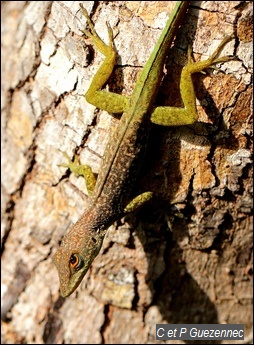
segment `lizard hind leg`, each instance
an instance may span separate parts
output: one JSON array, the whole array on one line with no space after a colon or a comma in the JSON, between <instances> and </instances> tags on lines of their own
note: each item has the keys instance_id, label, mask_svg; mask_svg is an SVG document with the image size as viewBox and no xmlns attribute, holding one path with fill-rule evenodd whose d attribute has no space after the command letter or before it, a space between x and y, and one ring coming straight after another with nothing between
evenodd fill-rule
<instances>
[{"instance_id":1,"label":"lizard hind leg","mask_svg":"<svg viewBox=\"0 0 254 345\"><path fill-rule=\"evenodd\" d=\"M214 68L213 66L217 63L230 61L235 59L235 57L223 56L217 58L222 49L233 37L226 37L222 41L217 48L209 58L205 60L196 62L192 59L192 55L191 48L188 48L188 58L187 65L183 67L181 75L180 84L180 91L182 100L184 104L183 108L160 106L154 108L151 114L151 121L156 124L160 125L169 126L176 126L192 124L197 121L198 117L196 106L196 99L195 92L192 80L192 74L200 72L210 67Z\"/></svg>"},{"instance_id":2,"label":"lizard hind leg","mask_svg":"<svg viewBox=\"0 0 254 345\"><path fill-rule=\"evenodd\" d=\"M89 29L84 30L82 31L87 37L91 39L97 50L103 54L105 56L109 56L107 55L112 54L112 50L114 51L113 31L109 24L110 23L106 23L108 32L109 41L109 45L108 45L101 39L97 33L91 20L86 9L84 8L82 4L80 4L81 10L82 8L82 13L86 19Z\"/></svg>"},{"instance_id":3,"label":"lizard hind leg","mask_svg":"<svg viewBox=\"0 0 254 345\"><path fill-rule=\"evenodd\" d=\"M226 62L231 61L237 59L233 56L228 56L216 57L219 55L223 48L233 37L229 36L226 36L208 59L201 61L197 62L193 60L192 55L192 50L189 46L188 51L188 62L186 66L185 65L184 70L188 71L189 74L200 72L201 72L207 68L211 67L214 68L213 66L218 63Z\"/></svg>"},{"instance_id":4,"label":"lizard hind leg","mask_svg":"<svg viewBox=\"0 0 254 345\"><path fill-rule=\"evenodd\" d=\"M90 86L85 95L86 101L98 108L106 111L112 114L121 114L128 108L129 104L129 98L126 96L114 93L115 92L108 92L101 90L105 84L106 84L112 73L114 68L117 53L114 45L113 30L107 22L107 27L109 40L109 44L107 44L101 39L97 33L91 20L85 8L80 4L83 14L87 21L88 29L83 31L86 36L91 39L93 45L99 52L105 56L105 59L95 75Z\"/></svg>"}]
</instances>

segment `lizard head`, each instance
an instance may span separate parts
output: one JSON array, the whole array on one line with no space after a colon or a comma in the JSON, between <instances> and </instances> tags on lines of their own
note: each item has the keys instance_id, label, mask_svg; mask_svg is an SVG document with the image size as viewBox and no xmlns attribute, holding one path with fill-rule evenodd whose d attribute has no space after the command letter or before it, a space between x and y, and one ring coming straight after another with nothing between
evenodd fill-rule
<instances>
[{"instance_id":1,"label":"lizard head","mask_svg":"<svg viewBox=\"0 0 254 345\"><path fill-rule=\"evenodd\" d=\"M58 272L60 283L60 291L62 296L65 297L69 296L78 287L94 259L98 254L102 245L103 240L105 233L97 232L93 230L87 230L83 228L83 233L80 232L80 228L77 227L78 223L76 223L70 231L70 232L65 235L63 239L60 247L55 254L53 260Z\"/></svg>"}]
</instances>

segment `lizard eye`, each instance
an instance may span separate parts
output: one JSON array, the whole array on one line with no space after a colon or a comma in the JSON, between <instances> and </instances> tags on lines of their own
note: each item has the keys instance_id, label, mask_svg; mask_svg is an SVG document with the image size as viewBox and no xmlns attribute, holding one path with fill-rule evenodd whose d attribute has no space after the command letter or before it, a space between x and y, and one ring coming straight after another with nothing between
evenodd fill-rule
<instances>
[{"instance_id":1,"label":"lizard eye","mask_svg":"<svg viewBox=\"0 0 254 345\"><path fill-rule=\"evenodd\" d=\"M70 257L69 263L71 268L77 270L78 270L82 267L83 263L83 260L80 255L76 254L72 254Z\"/></svg>"}]
</instances>

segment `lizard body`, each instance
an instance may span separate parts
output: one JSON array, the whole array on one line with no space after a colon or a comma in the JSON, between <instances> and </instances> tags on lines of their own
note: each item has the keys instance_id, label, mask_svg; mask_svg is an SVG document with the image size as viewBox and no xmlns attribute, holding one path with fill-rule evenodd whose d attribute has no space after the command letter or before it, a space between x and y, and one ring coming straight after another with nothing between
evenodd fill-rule
<instances>
[{"instance_id":1,"label":"lizard body","mask_svg":"<svg viewBox=\"0 0 254 345\"><path fill-rule=\"evenodd\" d=\"M227 57L216 58L222 47L229 39L225 39L210 58L201 62L192 62L189 50L188 63L183 69L180 84L180 89L184 108L162 107L154 107L154 101L158 91L163 73L164 62L171 44L187 10L189 2L185 1L178 1L152 53L138 78L133 92L130 97L103 91L101 89L111 75L115 63L116 53L114 47L112 31L108 24L109 45L104 44L94 29L86 10L82 8L90 29L84 31L98 50L105 56L105 60L94 77L90 87L85 96L88 102L110 113L122 113L118 126L108 143L104 154L98 178L96 182L90 170L85 175L90 184L91 197L88 208L79 220L64 237L60 247L53 258L59 274L61 295L65 297L69 295L77 288L100 249L107 230L110 225L127 213L136 209L152 197L152 192L147 192L142 194L130 201L130 192L137 176L147 144L151 123L155 123L169 126L189 124L195 122L197 118L195 94L191 78L192 74L203 70L218 62L223 62L231 59ZM68 166L74 172L79 171L80 167L70 161Z\"/></svg>"}]
</instances>

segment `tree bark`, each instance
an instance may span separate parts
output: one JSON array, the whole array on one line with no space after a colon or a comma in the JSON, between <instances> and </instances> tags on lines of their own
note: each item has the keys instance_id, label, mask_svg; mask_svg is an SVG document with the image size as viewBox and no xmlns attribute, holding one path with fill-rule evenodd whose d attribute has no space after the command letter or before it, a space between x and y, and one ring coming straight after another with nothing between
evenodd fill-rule
<instances>
[{"instance_id":1,"label":"tree bark","mask_svg":"<svg viewBox=\"0 0 254 345\"><path fill-rule=\"evenodd\" d=\"M251 157L252 35L252 2L238 1L191 2L190 9L171 49L165 67L165 74L157 100L158 105L181 106L179 79L182 66L186 63L188 46L192 46L195 59L204 59L213 52L225 36L234 34L235 38L223 50L223 55L235 55L238 59L221 65L221 70L195 76L195 86L198 102L199 122L192 126L169 128L154 126L146 158L134 191L135 195L142 191L153 191L156 197L140 211L122 219L110 228L100 253L78 289L68 298L60 298L58 277L52 258L63 236L72 224L78 220L86 208L88 199L83 179L70 174L61 164L65 161L62 151L72 156L78 152L82 163L89 164L97 174L108 137L119 121L88 104L83 96L103 59L81 35L86 23L77 1L11 1L2 3L2 250L2 343L56 344L155 343L155 325L159 323L232 323L245 325L245 342L249 343L252 321L252 165ZM147 60L175 3L167 1L96 1L83 1L99 33L107 42L106 20L114 28L115 44L119 55L114 73L108 84L108 88L118 93L131 94L137 75Z\"/></svg>"}]
</instances>

